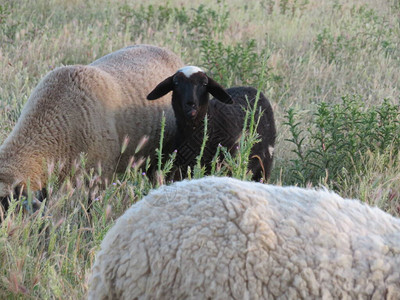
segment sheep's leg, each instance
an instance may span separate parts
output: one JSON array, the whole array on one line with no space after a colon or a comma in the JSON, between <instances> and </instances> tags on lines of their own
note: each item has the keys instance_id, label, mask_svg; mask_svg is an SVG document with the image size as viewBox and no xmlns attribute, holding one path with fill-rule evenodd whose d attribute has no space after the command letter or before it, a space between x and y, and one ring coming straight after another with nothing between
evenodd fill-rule
<instances>
[{"instance_id":1,"label":"sheep's leg","mask_svg":"<svg viewBox=\"0 0 400 300\"><path fill-rule=\"evenodd\" d=\"M272 157L267 154L262 155L263 157L258 156L257 151L252 151L254 152L250 155L250 159L251 158L249 162L248 169L252 171L253 174L252 179L254 181L258 181L263 180L265 183L269 179L272 167Z\"/></svg>"}]
</instances>

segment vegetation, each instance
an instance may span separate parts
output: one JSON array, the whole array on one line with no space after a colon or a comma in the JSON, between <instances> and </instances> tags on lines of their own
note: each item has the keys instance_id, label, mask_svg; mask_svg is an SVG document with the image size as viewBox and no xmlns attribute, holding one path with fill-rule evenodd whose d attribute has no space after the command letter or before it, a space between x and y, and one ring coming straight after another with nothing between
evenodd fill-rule
<instances>
[{"instance_id":1,"label":"vegetation","mask_svg":"<svg viewBox=\"0 0 400 300\"><path fill-rule=\"evenodd\" d=\"M224 86L251 85L260 88L271 101L276 115L278 135L275 151L275 164L270 182L274 184L325 187L333 189L345 197L357 198L372 205L377 205L392 215L400 216L399 114L400 80L400 24L398 20L400 5L398 0L353 0L349 1L289 0L215 1L194 0L183 6L181 1L171 0L166 3L158 0L143 2L122 0L72 1L52 0L48 1L0 0L0 142L4 141L15 124L23 106L34 88L46 73L58 66L70 64L86 64L106 54L131 44L146 43L167 47L180 55L187 64L199 65ZM146 174L150 161L137 158L129 169L98 194L90 219L86 212L89 189L84 183L93 184L96 179L90 172L77 177L75 183L51 181L48 186L50 196L46 204L47 209L27 217L14 201L10 212L0 226L0 299L83 299L87 290L90 269L100 242L117 217L154 187L165 183L165 176L171 167L172 154L167 164L158 163L157 182L153 183ZM249 116L248 137L241 140L239 155L233 159L224 148L219 149L227 156L225 164L214 160L213 173L219 176L227 174L247 180L246 159L251 145L258 140L252 128L258 122ZM192 177L204 177L204 167L196 164ZM86 160L83 156L76 168L77 173Z\"/></svg>"}]
</instances>

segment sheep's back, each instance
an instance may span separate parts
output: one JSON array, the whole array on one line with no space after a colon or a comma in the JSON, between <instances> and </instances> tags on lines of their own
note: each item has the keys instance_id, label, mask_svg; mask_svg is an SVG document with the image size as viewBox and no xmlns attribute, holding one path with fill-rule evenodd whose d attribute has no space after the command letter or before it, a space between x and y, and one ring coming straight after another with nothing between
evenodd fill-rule
<instances>
[{"instance_id":1,"label":"sheep's back","mask_svg":"<svg viewBox=\"0 0 400 300\"><path fill-rule=\"evenodd\" d=\"M115 105L116 124L121 143L127 134L130 138L130 143L126 151L121 159L121 170L125 170L125 163L134 152L139 141L145 135L149 137L149 140L139 155L154 155L154 147L159 143L161 118L164 111L166 118L165 140L170 141L175 135L175 124L173 111L171 105L171 96L167 95L155 102L146 100L147 94L160 82L165 78L172 75L176 69L180 68L183 64L179 57L170 51L166 49L148 45L135 45L137 46L127 47L107 55L92 63L91 66L95 67L109 74L112 79L118 84L121 92L121 97ZM115 101L112 97L107 101Z\"/></svg>"},{"instance_id":2,"label":"sheep's back","mask_svg":"<svg viewBox=\"0 0 400 300\"><path fill-rule=\"evenodd\" d=\"M54 69L44 77L33 91L23 109L15 127L0 148L0 195L5 195L17 184L25 184L29 179L31 190L40 189L47 181L47 164L60 164L59 177L60 182L69 174L74 160L78 159L81 153L87 154L86 169L97 168L100 162L103 178L109 178L115 171L120 172L124 171L140 140L145 135L149 137L149 141L138 155L148 156L153 154L159 142L161 117L164 110L166 115L165 141L171 140L175 134L175 124L168 96L156 103L146 102L146 96L163 78L172 74L182 63L178 57L170 51L149 45L139 45L125 48L105 56L88 65L67 66ZM121 157L121 148L127 135L131 143Z\"/></svg>"},{"instance_id":3,"label":"sheep's back","mask_svg":"<svg viewBox=\"0 0 400 300\"><path fill-rule=\"evenodd\" d=\"M78 65L57 68L47 74L39 83L33 91L23 109L15 127L0 148L0 159L2 170L11 177L16 176L23 182L30 177L32 190L37 189L46 182L46 174L43 164L60 163L64 166L61 171L62 177L68 173L73 160L77 158L81 152L89 153L88 165L92 166L98 161L107 156L106 153L114 150L109 145L115 143L118 152L118 141L116 137L116 133L113 129L112 113L99 100L99 95L104 94L113 84L93 68Z\"/></svg>"},{"instance_id":4,"label":"sheep's back","mask_svg":"<svg viewBox=\"0 0 400 300\"><path fill-rule=\"evenodd\" d=\"M248 166L253 172L253 177L257 182L264 174L266 179L268 179L271 173L276 134L276 129L274 116L271 104L262 92L258 93L257 89L250 87L235 87L226 90L234 100L234 103L252 112L257 99L257 106L255 110L255 122L258 122L257 131L260 141L253 146L251 155L249 156L253 157L250 161Z\"/></svg>"},{"instance_id":5,"label":"sheep's back","mask_svg":"<svg viewBox=\"0 0 400 300\"><path fill-rule=\"evenodd\" d=\"M172 111L167 95L161 102L151 103L145 100L148 92L160 81L174 72L176 68L182 64L179 58L171 52L154 46L139 45L125 48L105 56L89 65L79 65L60 67L53 70L44 77L33 91L23 109L15 127L0 148L1 175L12 178L12 182L25 182L30 178L32 190L37 189L47 181L45 164L59 163L63 165L60 175L60 181L67 175L73 162L82 152L87 154L86 168L97 167L100 161L102 165L102 173L105 178L111 176L119 162L117 172L124 171L140 140L145 135L150 138L140 155L146 156L153 153L159 139L161 116L164 110L166 114L166 141L171 140L175 133L175 124ZM126 136L129 136L130 144L122 156L120 150Z\"/></svg>"},{"instance_id":6,"label":"sheep's back","mask_svg":"<svg viewBox=\"0 0 400 300\"><path fill-rule=\"evenodd\" d=\"M258 93L257 89L250 87L236 87L225 89L233 100L233 104L226 104L214 98L210 100L207 109L208 120L207 129L208 138L202 158L201 163L207 167L209 172L210 166L219 146L224 146L232 155L237 152L242 135L247 111L249 112L247 123L247 127L249 127L250 121L250 113L253 109L257 99L257 106L255 109L255 116L254 120L258 124L257 131L260 141L253 146L248 167L253 173L253 179L257 181L264 177L269 178L272 166L273 154L276 136L276 130L273 112L270 103L263 93ZM175 163L185 172L188 166L194 166L196 163L196 157L200 154L200 150L202 146L205 126L203 120L199 120L199 125L191 130L190 134L184 138L183 142L179 146Z\"/></svg>"},{"instance_id":7,"label":"sheep's back","mask_svg":"<svg viewBox=\"0 0 400 300\"><path fill-rule=\"evenodd\" d=\"M260 141L253 146L248 167L253 173L253 180L259 181L264 176L267 180L271 174L273 155L276 136L276 129L273 111L270 103L263 93L252 87L242 86L238 87L229 88L225 91L230 95L233 100L233 104L229 105L223 103L213 98L210 102L209 109L211 118L210 122L211 128L215 128L218 132L217 137L223 140L222 144L226 146L233 152L237 146L243 130L247 110L249 113L247 123L248 128L251 122L250 114L254 109L255 113L254 116L255 126L257 123L257 131Z\"/></svg>"},{"instance_id":8,"label":"sheep's back","mask_svg":"<svg viewBox=\"0 0 400 300\"><path fill-rule=\"evenodd\" d=\"M372 208L355 200L343 199L334 193L290 187L280 187L239 181L235 179L210 177L198 180L180 182L171 186L163 186L132 206L106 235L96 259L90 284L89 299L130 299L143 297L154 298L207 298L224 299L228 297L242 299L253 299L282 297L287 298L365 298L373 296L379 298L400 296L400 279L398 269L400 250L400 221L376 208Z\"/></svg>"}]
</instances>

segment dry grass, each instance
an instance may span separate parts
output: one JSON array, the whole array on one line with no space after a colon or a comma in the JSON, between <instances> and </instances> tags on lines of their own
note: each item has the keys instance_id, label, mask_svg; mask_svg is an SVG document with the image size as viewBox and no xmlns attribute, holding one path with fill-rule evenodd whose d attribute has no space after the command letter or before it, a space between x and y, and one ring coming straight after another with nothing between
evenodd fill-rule
<instances>
[{"instance_id":1,"label":"dry grass","mask_svg":"<svg viewBox=\"0 0 400 300\"><path fill-rule=\"evenodd\" d=\"M285 184L288 180L287 167L293 155L290 151L292 145L286 141L290 136L288 128L283 124L286 111L290 108L298 109L306 120L311 117L319 102L338 103L342 95L357 94L364 100L366 108L381 103L385 97L398 104L400 92L399 50L400 32L398 18L400 9L398 1L358 0L342 1L285 1L263 0L246 2L240 1L190 1L190 6L180 0L171 0L167 6L160 0L147 1L142 7L136 1L100 0L96 1L70 0L6 1L0 2L0 143L9 134L32 90L46 73L58 66L70 64L86 64L106 54L131 44L146 43L167 47L181 55L187 64L196 64L211 70L215 66L203 58L199 45L202 39L214 39L225 47L244 44L253 38L256 46L245 55L267 53L268 78L262 85L275 110L278 132L275 167L272 183ZM102 238L115 219L132 203L147 193L152 186L136 169L131 171L101 194L91 223L84 212L88 190L83 184L69 185L50 196L48 217L44 219L38 215L25 218L18 214L11 214L0 228L0 298L15 299L83 298L87 289L87 281L94 254ZM368 153L365 157L365 171L356 178L345 178L339 191L343 196L360 198L373 205L378 205L394 215L399 215L399 170L397 159L387 164L381 157ZM227 13L226 23L209 19L205 26L197 19L190 30L188 21L180 23L173 19L165 20L157 13L159 6L174 8L190 17L211 15L211 12L200 14L198 10L201 5L215 12L218 18ZM254 72L261 74L262 63L248 59L257 68ZM149 12L150 4L156 10L143 20L144 13ZM230 78L228 82L242 83L239 73L237 78ZM218 29L218 24L225 24L226 28Z\"/></svg>"}]
</instances>

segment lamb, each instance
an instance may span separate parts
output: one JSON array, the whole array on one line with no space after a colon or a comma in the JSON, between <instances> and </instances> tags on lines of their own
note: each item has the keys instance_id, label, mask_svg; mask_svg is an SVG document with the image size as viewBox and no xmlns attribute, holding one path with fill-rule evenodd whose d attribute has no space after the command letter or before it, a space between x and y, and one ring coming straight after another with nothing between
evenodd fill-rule
<instances>
[{"instance_id":1,"label":"lamb","mask_svg":"<svg viewBox=\"0 0 400 300\"><path fill-rule=\"evenodd\" d=\"M166 120L164 141L174 139L176 127L169 97L164 97L161 102L152 104L146 101L146 96L154 85L182 65L181 60L171 51L151 45L135 45L118 50L99 59L88 65L79 65L59 67L46 75L37 86L26 103L15 127L0 148L0 196L6 209L8 205L8 197L11 193L18 195L25 193L28 182L32 191L39 191L46 186L48 177L46 164L62 162L63 167L59 175L60 182L70 174L72 164L82 153L86 154L86 169L96 168L100 162L103 181L110 178L114 172L124 172L142 137L147 136L149 140L136 155L154 157L154 149L159 142L161 117L164 112ZM126 150L121 154L121 146L129 139Z\"/></svg>"},{"instance_id":2,"label":"lamb","mask_svg":"<svg viewBox=\"0 0 400 300\"><path fill-rule=\"evenodd\" d=\"M155 100L172 91L172 104L176 119L177 129L175 144L177 151L176 166L185 172L188 166L194 166L202 145L204 133L204 118L206 114L208 118L207 133L209 137L202 158L202 164L207 166L208 171L210 171L210 165L219 145L226 147L231 153L235 153L241 136L246 114L245 110L253 108L257 95L257 90L251 87L236 87L225 90L214 80L206 75L203 70L195 66L187 66L180 69L173 75L167 78L156 86L154 90L147 96L147 100ZM257 130L261 141L254 146L250 156L248 168L253 174L253 180L268 179L271 171L276 132L272 108L269 102L261 92L256 106L263 111ZM216 98L209 101L209 92ZM256 120L261 113L257 112Z\"/></svg>"},{"instance_id":3,"label":"lamb","mask_svg":"<svg viewBox=\"0 0 400 300\"><path fill-rule=\"evenodd\" d=\"M333 192L292 187L283 187L251 182L245 182L230 178L208 177L196 180L183 181L154 190L126 211L116 222L106 235L96 256L89 282L88 299L277 299L400 299L400 220L375 207L371 207L356 200L344 199Z\"/></svg>"}]
</instances>

